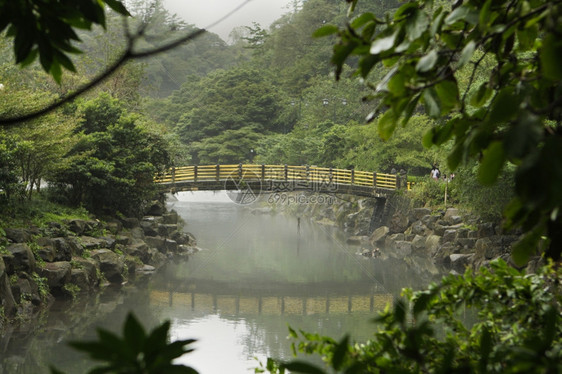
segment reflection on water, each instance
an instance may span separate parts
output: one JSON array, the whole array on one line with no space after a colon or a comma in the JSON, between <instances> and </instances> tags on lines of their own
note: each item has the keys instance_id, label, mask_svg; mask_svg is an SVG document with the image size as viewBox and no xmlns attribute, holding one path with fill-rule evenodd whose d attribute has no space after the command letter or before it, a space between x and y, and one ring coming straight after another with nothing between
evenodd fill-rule
<instances>
[{"instance_id":1,"label":"reflection on water","mask_svg":"<svg viewBox=\"0 0 562 374\"><path fill-rule=\"evenodd\" d=\"M186 222L185 230L195 235L202 250L186 262L170 264L140 289L123 289L106 305L98 299L87 309L63 317L63 313L51 313L45 334L36 334L35 338L18 346L12 340L9 352L33 351L25 357L26 364L18 366L21 373L42 373L36 368L47 362L54 363L63 370L74 373L82 372L90 363L63 346L68 339L91 339L95 337L95 327L99 326L118 332L128 310L132 310L148 328L167 319L172 321L172 339L198 339L195 352L182 357L180 361L194 367L202 373L246 373L258 366L256 358L264 362L266 357L289 358L291 354L287 326L340 338L348 332L357 340L367 339L373 330L370 320L375 312L382 309L402 287L424 283L401 261L365 259L356 255L357 248L346 246L336 231L285 215L264 215L232 203L226 194L188 193L179 196L179 200L170 202L170 208L175 209ZM44 338L58 325L64 333L54 335L54 341ZM87 324L81 321L87 315L92 316Z\"/></svg>"}]
</instances>

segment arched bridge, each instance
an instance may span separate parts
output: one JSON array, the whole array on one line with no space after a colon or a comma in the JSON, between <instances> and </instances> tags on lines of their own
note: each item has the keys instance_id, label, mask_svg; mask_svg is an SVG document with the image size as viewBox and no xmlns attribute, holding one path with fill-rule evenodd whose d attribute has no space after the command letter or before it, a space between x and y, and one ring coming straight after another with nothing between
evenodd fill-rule
<instances>
[{"instance_id":1,"label":"arched bridge","mask_svg":"<svg viewBox=\"0 0 562 374\"><path fill-rule=\"evenodd\" d=\"M250 190L253 194L300 191L307 191L323 193L332 193L351 194L363 196L385 196L394 191L401 188L409 188L405 177L398 174L391 174L309 166L239 164L237 165L197 165L172 168L165 175L156 177L155 181L163 189L170 192L205 190Z\"/></svg>"}]
</instances>

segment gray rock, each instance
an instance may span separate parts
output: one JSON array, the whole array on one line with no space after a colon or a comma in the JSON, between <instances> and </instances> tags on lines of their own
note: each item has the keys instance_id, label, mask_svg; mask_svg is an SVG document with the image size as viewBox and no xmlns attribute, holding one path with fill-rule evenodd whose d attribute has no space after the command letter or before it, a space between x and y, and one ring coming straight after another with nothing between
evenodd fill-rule
<instances>
[{"instance_id":1,"label":"gray rock","mask_svg":"<svg viewBox=\"0 0 562 374\"><path fill-rule=\"evenodd\" d=\"M47 283L52 293L60 293L64 285L68 283L71 279L71 273L72 267L70 262L63 261L61 262L57 262L47 263L42 267L37 269L38 275L47 279Z\"/></svg>"},{"instance_id":2,"label":"gray rock","mask_svg":"<svg viewBox=\"0 0 562 374\"><path fill-rule=\"evenodd\" d=\"M431 229L432 229L434 224L440 219L440 217L436 215L426 215L421 218L421 222L427 227Z\"/></svg>"},{"instance_id":3,"label":"gray rock","mask_svg":"<svg viewBox=\"0 0 562 374\"><path fill-rule=\"evenodd\" d=\"M390 231L388 227L386 226L382 226L374 230L369 239L370 242L373 247L379 246L383 243L385 238L388 234Z\"/></svg>"},{"instance_id":4,"label":"gray rock","mask_svg":"<svg viewBox=\"0 0 562 374\"><path fill-rule=\"evenodd\" d=\"M453 222L451 220L453 216L459 216L459 210L455 208L448 208L445 212L443 219L448 222L451 223Z\"/></svg>"},{"instance_id":5,"label":"gray rock","mask_svg":"<svg viewBox=\"0 0 562 374\"><path fill-rule=\"evenodd\" d=\"M136 239L142 239L145 237L143 229L139 227L136 227L130 230L130 234L131 238Z\"/></svg>"},{"instance_id":6,"label":"gray rock","mask_svg":"<svg viewBox=\"0 0 562 374\"><path fill-rule=\"evenodd\" d=\"M451 268L460 273L464 273L466 269L470 265L470 261L474 255L470 254L450 254L448 264Z\"/></svg>"},{"instance_id":7,"label":"gray rock","mask_svg":"<svg viewBox=\"0 0 562 374\"><path fill-rule=\"evenodd\" d=\"M123 275L124 265L124 261L115 253L109 250L105 249L100 249L92 252L92 258L96 260L99 264L100 270L104 275L107 280L112 283L122 283L124 279Z\"/></svg>"},{"instance_id":8,"label":"gray rock","mask_svg":"<svg viewBox=\"0 0 562 374\"><path fill-rule=\"evenodd\" d=\"M410 256L412 253L412 244L411 242L403 241L396 241L394 250L388 253L392 256L401 259Z\"/></svg>"},{"instance_id":9,"label":"gray rock","mask_svg":"<svg viewBox=\"0 0 562 374\"><path fill-rule=\"evenodd\" d=\"M495 235L495 228L493 223L489 222L488 223L484 223L479 226L478 233L478 237L481 238L490 237Z\"/></svg>"},{"instance_id":10,"label":"gray rock","mask_svg":"<svg viewBox=\"0 0 562 374\"><path fill-rule=\"evenodd\" d=\"M156 225L153 221L144 220L140 222L140 226L142 229L145 236L150 237L154 237L159 235L157 223Z\"/></svg>"},{"instance_id":11,"label":"gray rock","mask_svg":"<svg viewBox=\"0 0 562 374\"><path fill-rule=\"evenodd\" d=\"M417 208L413 210L413 215L416 220L420 220L425 216L429 216L431 213L431 209L427 208Z\"/></svg>"},{"instance_id":12,"label":"gray rock","mask_svg":"<svg viewBox=\"0 0 562 374\"><path fill-rule=\"evenodd\" d=\"M118 235L115 237L115 241L117 245L125 246L129 244L130 242L130 241L129 237L122 235Z\"/></svg>"},{"instance_id":13,"label":"gray rock","mask_svg":"<svg viewBox=\"0 0 562 374\"><path fill-rule=\"evenodd\" d=\"M106 240L102 238L98 238L87 236L81 236L79 240L85 250L94 250L104 248L106 248L107 244Z\"/></svg>"},{"instance_id":14,"label":"gray rock","mask_svg":"<svg viewBox=\"0 0 562 374\"><path fill-rule=\"evenodd\" d=\"M86 269L71 269L71 278L70 282L75 285L79 287L81 292L85 292L92 289L94 286L94 282L90 280L89 274Z\"/></svg>"},{"instance_id":15,"label":"gray rock","mask_svg":"<svg viewBox=\"0 0 562 374\"><path fill-rule=\"evenodd\" d=\"M425 236L432 234L432 230L431 230L421 221L416 221L409 228L412 234L416 235Z\"/></svg>"},{"instance_id":16,"label":"gray rock","mask_svg":"<svg viewBox=\"0 0 562 374\"><path fill-rule=\"evenodd\" d=\"M161 237L157 236L152 237L151 235L150 237L146 237L145 240L146 244L151 248L155 248L161 252L165 252L166 248L165 247L165 239Z\"/></svg>"},{"instance_id":17,"label":"gray rock","mask_svg":"<svg viewBox=\"0 0 562 374\"><path fill-rule=\"evenodd\" d=\"M89 283L89 289L93 288L99 285L99 281L100 281L98 277L99 263L95 260L91 258L73 257L72 262L76 265L75 269L80 269L85 271L87 275Z\"/></svg>"},{"instance_id":18,"label":"gray rock","mask_svg":"<svg viewBox=\"0 0 562 374\"><path fill-rule=\"evenodd\" d=\"M4 230L6 234L6 238L10 240L15 243L27 243L31 241L32 239L32 235L30 231L25 229L13 228L7 228Z\"/></svg>"},{"instance_id":19,"label":"gray rock","mask_svg":"<svg viewBox=\"0 0 562 374\"><path fill-rule=\"evenodd\" d=\"M438 250L440 246L441 242L441 237L437 235L428 235L425 241L425 248L427 253L430 257L434 257Z\"/></svg>"},{"instance_id":20,"label":"gray rock","mask_svg":"<svg viewBox=\"0 0 562 374\"><path fill-rule=\"evenodd\" d=\"M33 253L28 245L23 243L16 243L18 244L13 244L6 247L6 250L13 255L13 267L14 271L22 271L26 272L30 274L34 272L36 267L36 261Z\"/></svg>"},{"instance_id":21,"label":"gray rock","mask_svg":"<svg viewBox=\"0 0 562 374\"><path fill-rule=\"evenodd\" d=\"M397 233L403 232L408 228L409 224L409 220L407 216L399 213L398 213L394 215L393 216L389 225L390 232Z\"/></svg>"},{"instance_id":22,"label":"gray rock","mask_svg":"<svg viewBox=\"0 0 562 374\"><path fill-rule=\"evenodd\" d=\"M168 239L166 239L164 244L166 252L167 253L176 253L178 250L178 244L176 241Z\"/></svg>"},{"instance_id":23,"label":"gray rock","mask_svg":"<svg viewBox=\"0 0 562 374\"><path fill-rule=\"evenodd\" d=\"M72 250L65 238L54 238L50 240L55 251L55 261L70 261L72 257Z\"/></svg>"},{"instance_id":24,"label":"gray rock","mask_svg":"<svg viewBox=\"0 0 562 374\"><path fill-rule=\"evenodd\" d=\"M457 230L453 229L446 229L444 233L442 239L442 243L446 243L453 242L457 239Z\"/></svg>"},{"instance_id":25,"label":"gray rock","mask_svg":"<svg viewBox=\"0 0 562 374\"><path fill-rule=\"evenodd\" d=\"M85 231L87 225L85 220L78 219L74 219L69 222L67 226L69 230L78 235L82 235Z\"/></svg>"},{"instance_id":26,"label":"gray rock","mask_svg":"<svg viewBox=\"0 0 562 374\"><path fill-rule=\"evenodd\" d=\"M411 241L413 250L417 251L424 250L425 250L426 242L426 237L419 235L415 235L415 236Z\"/></svg>"},{"instance_id":27,"label":"gray rock","mask_svg":"<svg viewBox=\"0 0 562 374\"><path fill-rule=\"evenodd\" d=\"M472 250L475 248L476 240L477 239L469 238L459 238L458 240L457 238L457 243L461 246L464 251Z\"/></svg>"}]
</instances>

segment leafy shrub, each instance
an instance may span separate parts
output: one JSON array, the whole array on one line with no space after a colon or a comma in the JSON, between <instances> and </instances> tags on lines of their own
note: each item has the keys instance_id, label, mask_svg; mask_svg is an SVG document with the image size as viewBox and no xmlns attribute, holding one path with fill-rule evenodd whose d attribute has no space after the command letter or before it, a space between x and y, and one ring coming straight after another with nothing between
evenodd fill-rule
<instances>
[{"instance_id":1,"label":"leafy shrub","mask_svg":"<svg viewBox=\"0 0 562 374\"><path fill-rule=\"evenodd\" d=\"M491 263L489 268L483 268L476 274L469 270L462 276L446 276L440 283L429 286L426 290L414 292L407 288L403 293L404 299L397 301L393 308L389 307L376 318L379 327L370 340L364 343L350 343L348 335L339 341L327 337L290 330L291 336L303 340L293 345L295 351L322 356L330 368L339 373L560 373L562 369L562 325L561 268L550 265L543 267L538 274L526 275L511 267L500 259ZM285 369L299 373L326 373L323 369L299 360L287 363L267 364L268 370L273 373L284 373Z\"/></svg>"}]
</instances>

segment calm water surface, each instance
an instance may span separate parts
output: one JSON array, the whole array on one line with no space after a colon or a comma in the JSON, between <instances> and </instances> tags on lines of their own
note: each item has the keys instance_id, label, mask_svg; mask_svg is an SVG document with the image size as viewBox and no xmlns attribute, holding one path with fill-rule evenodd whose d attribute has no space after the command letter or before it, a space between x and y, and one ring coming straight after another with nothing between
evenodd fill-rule
<instances>
[{"instance_id":1,"label":"calm water surface","mask_svg":"<svg viewBox=\"0 0 562 374\"><path fill-rule=\"evenodd\" d=\"M69 373L82 373L92 364L66 346L67 340L95 338L95 327L101 327L118 332L127 313L132 310L149 329L165 320L172 321L172 340L197 338L196 350L180 359L181 363L189 364L203 374L250 372L268 357L291 358L287 326L328 335L338 338L349 332L357 340L366 340L374 329L368 320L406 286L418 286L427 283L400 261L365 259L355 254L359 248L345 245L345 240L334 230L281 214L260 214L250 208L232 203L225 193L179 193L179 201L169 201L169 208L176 210L186 223L185 230L192 233L203 250L186 261L173 263L147 281L119 289L110 288L96 297L73 304L57 304L45 318L42 330L3 337L4 347L0 345L0 362L5 372L38 373L47 372L46 365L50 363Z\"/></svg>"}]
</instances>

